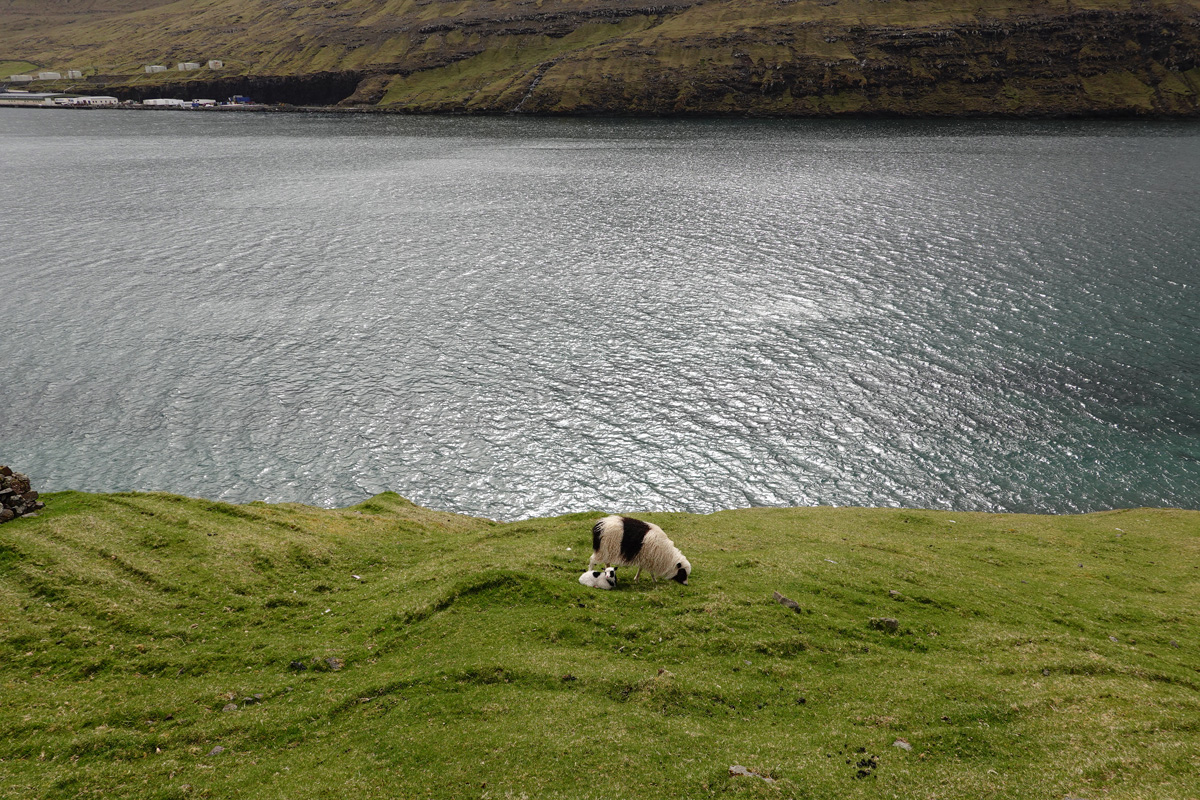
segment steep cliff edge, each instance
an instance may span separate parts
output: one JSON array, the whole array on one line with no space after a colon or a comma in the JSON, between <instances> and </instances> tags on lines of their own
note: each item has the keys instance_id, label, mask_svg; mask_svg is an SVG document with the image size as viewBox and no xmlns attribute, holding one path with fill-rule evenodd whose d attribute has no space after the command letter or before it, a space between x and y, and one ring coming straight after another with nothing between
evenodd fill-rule
<instances>
[{"instance_id":1,"label":"steep cliff edge","mask_svg":"<svg viewBox=\"0 0 1200 800\"><path fill-rule=\"evenodd\" d=\"M261 0L215 0L207 5L149 0L93 0L81 3L0 0L0 60L23 60L51 70L82 69L91 86L132 98L170 92L191 96L250 92L266 102L334 104L415 112L824 115L845 113L919 115L1196 115L1200 113L1200 1L1115 0L1111 2L916 0L661 0L476 0L467 2L339 0L271 4ZM143 65L209 60L221 59L225 69L143 74Z\"/></svg>"}]
</instances>

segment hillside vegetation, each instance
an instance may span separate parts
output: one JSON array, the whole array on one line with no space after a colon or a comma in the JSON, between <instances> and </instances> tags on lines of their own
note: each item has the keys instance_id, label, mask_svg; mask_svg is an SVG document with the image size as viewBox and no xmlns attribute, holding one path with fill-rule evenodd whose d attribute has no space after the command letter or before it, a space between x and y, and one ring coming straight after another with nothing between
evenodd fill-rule
<instances>
[{"instance_id":1,"label":"hillside vegetation","mask_svg":"<svg viewBox=\"0 0 1200 800\"><path fill-rule=\"evenodd\" d=\"M1143 509L1069 517L818 508L644 515L663 526L694 564L691 585L635 583L624 568L616 592L590 591L576 582L590 552L591 513L502 524L419 508L390 493L338 511L255 503L239 506L162 494L97 494L48 494L44 512L0 526L0 797L419 797L660 798L735 796L774 798L973 797L1193 798L1200 794L1200 512ZM774 601L775 591L799 603L796 612ZM756 774L731 778L733 764Z\"/></svg>"},{"instance_id":2,"label":"hillside vegetation","mask_svg":"<svg viewBox=\"0 0 1200 800\"><path fill-rule=\"evenodd\" d=\"M48 69L84 69L89 82L68 86L102 88L132 99L170 93L199 96L248 91L266 102L321 103L409 111L576 113L817 115L847 113L929 115L1043 115L1130 114L1193 115L1200 111L1200 0L653 0L302 0L280 3L263 0L87 0L0 0L0 59L29 61ZM224 71L175 72L175 63L222 59ZM169 72L145 76L145 64L168 65Z\"/></svg>"}]
</instances>

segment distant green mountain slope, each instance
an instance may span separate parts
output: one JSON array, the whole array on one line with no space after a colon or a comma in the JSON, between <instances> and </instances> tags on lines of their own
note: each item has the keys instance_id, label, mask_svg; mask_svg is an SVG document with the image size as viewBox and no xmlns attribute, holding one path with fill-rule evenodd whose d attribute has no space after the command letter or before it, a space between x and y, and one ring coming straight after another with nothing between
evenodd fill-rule
<instances>
[{"instance_id":1,"label":"distant green mountain slope","mask_svg":"<svg viewBox=\"0 0 1200 800\"><path fill-rule=\"evenodd\" d=\"M869 509L752 509L707 515L651 514L694 564L689 586L633 580L622 567L617 591L588 590L576 581L590 554L593 513L502 524L423 509L387 493L345 510L262 504L233 505L162 494L62 494L45 495L46 510L0 527L0 798L622 798L760 797L765 798L1192 798L1200 788L1200 512L1144 509L1061 517ZM775 601L776 591L799 605L796 611ZM730 776L734 764L755 774Z\"/></svg>"},{"instance_id":2,"label":"distant green mountain slope","mask_svg":"<svg viewBox=\"0 0 1200 800\"><path fill-rule=\"evenodd\" d=\"M273 100L330 102L413 111L798 115L854 113L962 115L1196 114L1200 108L1200 0L980 0L607 0L299 0L279 3L262 0L36 2L32 0L0 0L0 60L31 62L52 70L82 69L93 77L90 86L116 88L123 96L236 88ZM223 60L223 71L176 72L177 62ZM145 64L168 65L168 73L144 75Z\"/></svg>"}]
</instances>

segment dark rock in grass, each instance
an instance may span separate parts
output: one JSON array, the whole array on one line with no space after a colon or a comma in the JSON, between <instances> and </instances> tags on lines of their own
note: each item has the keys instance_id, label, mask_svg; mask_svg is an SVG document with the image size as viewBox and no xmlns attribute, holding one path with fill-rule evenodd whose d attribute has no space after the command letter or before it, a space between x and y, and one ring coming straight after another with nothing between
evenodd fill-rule
<instances>
[{"instance_id":1,"label":"dark rock in grass","mask_svg":"<svg viewBox=\"0 0 1200 800\"><path fill-rule=\"evenodd\" d=\"M223 713L224 712L238 711L238 705L232 702L225 705L222 709Z\"/></svg>"},{"instance_id":2,"label":"dark rock in grass","mask_svg":"<svg viewBox=\"0 0 1200 800\"><path fill-rule=\"evenodd\" d=\"M336 671L341 670L344 666L344 661L336 657L329 657L325 658L313 658L310 664L313 671L319 672Z\"/></svg>"},{"instance_id":3,"label":"dark rock in grass","mask_svg":"<svg viewBox=\"0 0 1200 800\"><path fill-rule=\"evenodd\" d=\"M208 754L210 756L218 755L225 751L225 747L218 745L213 748Z\"/></svg>"},{"instance_id":4,"label":"dark rock in grass","mask_svg":"<svg viewBox=\"0 0 1200 800\"><path fill-rule=\"evenodd\" d=\"M16 513L12 509L6 508L0 508L0 523L10 521L16 517Z\"/></svg>"},{"instance_id":5,"label":"dark rock in grass","mask_svg":"<svg viewBox=\"0 0 1200 800\"><path fill-rule=\"evenodd\" d=\"M301 661L291 661L288 666L288 669L295 671L302 671L307 670L308 667Z\"/></svg>"},{"instance_id":6,"label":"dark rock in grass","mask_svg":"<svg viewBox=\"0 0 1200 800\"><path fill-rule=\"evenodd\" d=\"M263 694L253 694L255 695L244 697L241 702L243 706L247 706L256 704L262 702L263 698Z\"/></svg>"},{"instance_id":7,"label":"dark rock in grass","mask_svg":"<svg viewBox=\"0 0 1200 800\"><path fill-rule=\"evenodd\" d=\"M774 600L780 604L798 613L802 612L800 606L797 602L786 597L777 591L774 591L773 596Z\"/></svg>"},{"instance_id":8,"label":"dark rock in grass","mask_svg":"<svg viewBox=\"0 0 1200 800\"><path fill-rule=\"evenodd\" d=\"M1171 647L1178 649L1180 646L1177 641L1173 640L1172 639L1169 643Z\"/></svg>"},{"instance_id":9,"label":"dark rock in grass","mask_svg":"<svg viewBox=\"0 0 1200 800\"><path fill-rule=\"evenodd\" d=\"M869 622L870 627L874 629L889 632L897 632L899 628L898 620L891 618L871 618Z\"/></svg>"},{"instance_id":10,"label":"dark rock in grass","mask_svg":"<svg viewBox=\"0 0 1200 800\"><path fill-rule=\"evenodd\" d=\"M8 466L0 465L0 476L6 477L14 475L13 472Z\"/></svg>"}]
</instances>

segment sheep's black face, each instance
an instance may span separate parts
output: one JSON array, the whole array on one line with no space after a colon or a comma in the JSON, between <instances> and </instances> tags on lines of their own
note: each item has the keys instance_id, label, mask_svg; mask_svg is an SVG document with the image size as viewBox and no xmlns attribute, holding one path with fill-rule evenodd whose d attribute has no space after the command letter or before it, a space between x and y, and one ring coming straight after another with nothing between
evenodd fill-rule
<instances>
[{"instance_id":1,"label":"sheep's black face","mask_svg":"<svg viewBox=\"0 0 1200 800\"><path fill-rule=\"evenodd\" d=\"M682 566L682 564L677 564L677 572L671 579L684 585L688 585L688 573Z\"/></svg>"}]
</instances>

